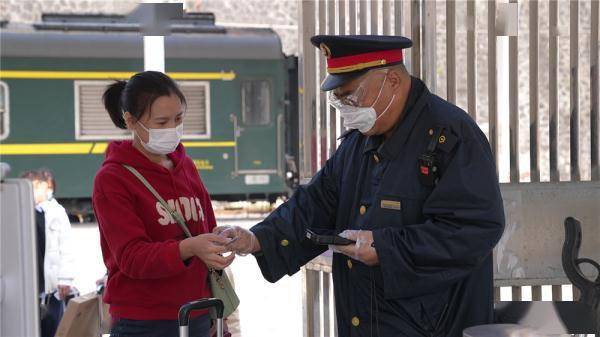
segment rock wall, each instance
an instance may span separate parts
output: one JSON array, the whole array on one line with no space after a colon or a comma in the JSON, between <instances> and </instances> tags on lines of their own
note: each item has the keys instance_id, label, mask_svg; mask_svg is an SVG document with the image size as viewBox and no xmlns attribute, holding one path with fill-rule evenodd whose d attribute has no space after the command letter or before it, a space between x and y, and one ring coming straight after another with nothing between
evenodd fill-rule
<instances>
[{"instance_id":1,"label":"rock wall","mask_svg":"<svg viewBox=\"0 0 600 337\"><path fill-rule=\"evenodd\" d=\"M184 5L187 11L206 11L215 13L217 23L222 25L271 27L278 33L282 40L284 54L296 54L298 37L297 24L298 2L293 0L185 0ZM83 13L106 14L128 14L140 1L138 0L1 0L0 5L0 20L8 20L12 22L32 23L40 20L42 13ZM173 0L163 2L182 2Z\"/></svg>"}]
</instances>

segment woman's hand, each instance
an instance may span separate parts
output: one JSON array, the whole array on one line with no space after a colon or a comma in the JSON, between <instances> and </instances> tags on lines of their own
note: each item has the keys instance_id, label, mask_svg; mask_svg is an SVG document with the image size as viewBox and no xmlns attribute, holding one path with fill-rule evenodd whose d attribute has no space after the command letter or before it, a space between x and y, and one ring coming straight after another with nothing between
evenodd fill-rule
<instances>
[{"instance_id":1,"label":"woman's hand","mask_svg":"<svg viewBox=\"0 0 600 337\"><path fill-rule=\"evenodd\" d=\"M227 257L221 255L231 250L226 246L232 239L209 233L207 234L203 234L190 238L188 238L180 242L179 247L181 258L185 261L191 257L196 256L200 259L210 268L221 270L225 268L231 264L235 258L235 254L231 254Z\"/></svg>"},{"instance_id":2,"label":"woman's hand","mask_svg":"<svg viewBox=\"0 0 600 337\"><path fill-rule=\"evenodd\" d=\"M213 233L217 234L221 237L228 238L232 241L227 245L228 250L240 255L244 255L257 252L261 250L260 244L252 232L244 228L237 226L222 226L216 227L213 231Z\"/></svg>"}]
</instances>

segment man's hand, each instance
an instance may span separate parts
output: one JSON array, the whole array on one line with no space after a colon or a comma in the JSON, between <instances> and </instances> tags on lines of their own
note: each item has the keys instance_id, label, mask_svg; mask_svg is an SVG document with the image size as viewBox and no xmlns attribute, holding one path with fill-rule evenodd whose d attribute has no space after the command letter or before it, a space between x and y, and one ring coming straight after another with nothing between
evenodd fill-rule
<instances>
[{"instance_id":1,"label":"man's hand","mask_svg":"<svg viewBox=\"0 0 600 337\"><path fill-rule=\"evenodd\" d=\"M356 244L343 246L341 245L336 245L330 246L334 252L341 253L361 262L369 266L374 266L379 264L379 261L376 249L372 246L373 240L373 236L372 231L354 230L346 230L339 235L345 238L356 241Z\"/></svg>"},{"instance_id":2,"label":"man's hand","mask_svg":"<svg viewBox=\"0 0 600 337\"><path fill-rule=\"evenodd\" d=\"M260 245L254 234L250 231L244 228L237 226L222 226L216 227L213 231L213 233L231 240L225 247L230 251L234 252L239 255L245 255L257 252L261 250Z\"/></svg>"}]
</instances>

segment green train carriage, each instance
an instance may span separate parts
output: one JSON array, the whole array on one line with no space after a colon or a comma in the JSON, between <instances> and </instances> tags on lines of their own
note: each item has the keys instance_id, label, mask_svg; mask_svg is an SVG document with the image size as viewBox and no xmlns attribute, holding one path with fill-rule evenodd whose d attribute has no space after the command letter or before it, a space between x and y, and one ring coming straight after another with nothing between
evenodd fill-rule
<instances>
[{"instance_id":1,"label":"green train carriage","mask_svg":"<svg viewBox=\"0 0 600 337\"><path fill-rule=\"evenodd\" d=\"M106 85L116 79L124 79L143 69L143 40L136 28L119 16L45 15L41 23L30 26L15 26L4 23L1 31L0 112L0 160L9 163L14 176L25 170L46 167L55 172L57 183L57 197L70 200L79 213L88 211L94 174L102 162L107 144L111 140L132 138L129 132L115 128L102 105L101 96ZM202 176L208 190L215 198L282 195L289 191L289 179L295 176L289 159L294 157L289 129L296 124L295 85L296 59L283 56L279 37L270 29L223 28L214 25L214 17L209 14L187 16L172 25L172 35L165 37L165 69L180 85L188 101L183 142Z\"/></svg>"}]
</instances>

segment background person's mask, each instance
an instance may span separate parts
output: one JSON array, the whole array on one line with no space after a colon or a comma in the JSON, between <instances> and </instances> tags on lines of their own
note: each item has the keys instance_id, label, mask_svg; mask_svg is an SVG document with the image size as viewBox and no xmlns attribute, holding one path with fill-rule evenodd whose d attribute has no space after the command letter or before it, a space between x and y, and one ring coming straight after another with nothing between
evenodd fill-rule
<instances>
[{"instance_id":1,"label":"background person's mask","mask_svg":"<svg viewBox=\"0 0 600 337\"><path fill-rule=\"evenodd\" d=\"M173 152L177 147L183 135L183 122L174 128L156 129L148 129L140 122L139 124L149 133L149 139L147 143L140 139L142 146L148 151L152 153L165 155Z\"/></svg>"}]
</instances>

